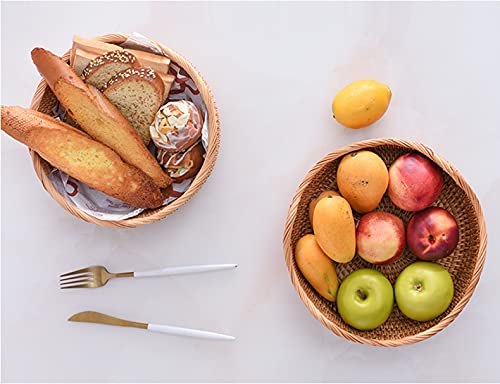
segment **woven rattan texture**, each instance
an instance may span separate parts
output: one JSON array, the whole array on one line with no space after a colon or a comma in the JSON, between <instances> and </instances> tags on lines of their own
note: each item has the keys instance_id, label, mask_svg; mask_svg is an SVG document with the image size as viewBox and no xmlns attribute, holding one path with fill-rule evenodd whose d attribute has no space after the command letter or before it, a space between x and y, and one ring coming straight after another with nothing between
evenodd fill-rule
<instances>
[{"instance_id":1,"label":"woven rattan texture","mask_svg":"<svg viewBox=\"0 0 500 384\"><path fill-rule=\"evenodd\" d=\"M147 210L136 216L128 219L109 221L98 219L79 209L65 199L55 188L48 177L52 167L34 151L30 151L36 173L45 189L58 203L62 207L69 212L85 221L106 227L129 228L151 223L170 215L187 202L201 187L209 177L215 165L220 145L220 124L218 111L212 94L206 82L202 76L188 60L178 53L158 42L165 54L187 72L195 82L206 105L209 117L209 142L205 160L202 167L191 185L183 195L169 205L155 209ZM55 105L57 100L43 79L39 84L32 99L31 108L50 115L52 109ZM127 40L127 35L117 34L98 36L95 39L109 43L120 44ZM62 60L69 60L69 51L62 56Z\"/></svg>"}]
</instances>

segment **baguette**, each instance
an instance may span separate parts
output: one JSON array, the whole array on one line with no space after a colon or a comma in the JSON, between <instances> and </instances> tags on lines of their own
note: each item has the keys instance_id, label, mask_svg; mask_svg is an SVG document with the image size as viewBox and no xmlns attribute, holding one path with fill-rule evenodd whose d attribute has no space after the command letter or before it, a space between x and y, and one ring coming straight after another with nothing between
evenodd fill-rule
<instances>
[{"instance_id":1,"label":"baguette","mask_svg":"<svg viewBox=\"0 0 500 384\"><path fill-rule=\"evenodd\" d=\"M134 206L144 208L155 208L161 206L164 198L160 190L150 177L138 169L126 163L112 150L106 146L92 139L86 134L62 122L40 112L19 107L1 106L1 129L12 137L36 151L41 157L60 170L100 191Z\"/></svg>"},{"instance_id":2,"label":"baguette","mask_svg":"<svg viewBox=\"0 0 500 384\"><path fill-rule=\"evenodd\" d=\"M118 153L124 161L138 168L151 177L159 187L164 188L170 185L172 181L145 146L141 139L130 123L108 99L93 86L85 84L81 78L77 76L65 62L50 52L41 48L35 48L32 52L32 58L38 70L54 93L57 98L77 124L94 139L108 146Z\"/></svg>"}]
</instances>

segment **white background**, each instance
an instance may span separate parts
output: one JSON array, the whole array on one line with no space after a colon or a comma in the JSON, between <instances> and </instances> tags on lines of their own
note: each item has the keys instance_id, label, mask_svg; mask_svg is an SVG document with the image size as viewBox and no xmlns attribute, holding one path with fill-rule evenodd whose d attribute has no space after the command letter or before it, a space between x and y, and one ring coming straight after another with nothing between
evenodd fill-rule
<instances>
[{"instance_id":1,"label":"white background","mask_svg":"<svg viewBox=\"0 0 500 384\"><path fill-rule=\"evenodd\" d=\"M130 230L105 229L76 219L58 206L42 188L33 171L26 148L2 134L2 379L6 381L499 381L498 347L500 342L498 293L500 212L498 208L500 149L500 3L479 4L467 3L320 3L213 3L2 3L2 104L28 106L39 77L30 59L30 49L40 45L61 54L70 46L72 34L88 37L107 33L136 31L178 49L196 65L211 85L221 113L222 145L215 171L197 196L171 217L154 224ZM422 141L455 165L474 188L485 212L490 238L485 268L474 296L457 320L437 336L415 345L392 350L352 344L332 334L310 315L291 285L283 257L281 239L288 206L300 181L317 160L334 149L361 139L389 136ZM238 262L238 270L203 275L131 281L113 281L100 290L59 291L56 278L60 273L92 264L105 264L111 271L218 262ZM336 92L352 80L371 78L389 84L394 95L385 118L370 128L354 131L340 127L331 119L330 104ZM140 321L173 324L234 334L238 339L233 343L208 342L127 329L65 322L69 314L91 309Z\"/></svg>"}]
</instances>

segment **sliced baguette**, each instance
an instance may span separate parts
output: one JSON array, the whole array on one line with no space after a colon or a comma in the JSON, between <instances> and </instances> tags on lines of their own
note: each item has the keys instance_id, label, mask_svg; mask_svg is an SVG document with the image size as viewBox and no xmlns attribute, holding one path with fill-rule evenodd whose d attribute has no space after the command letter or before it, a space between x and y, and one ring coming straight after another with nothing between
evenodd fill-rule
<instances>
[{"instance_id":1,"label":"sliced baguette","mask_svg":"<svg viewBox=\"0 0 500 384\"><path fill-rule=\"evenodd\" d=\"M117 50L117 51L106 52L105 54L98 56L90 61L88 65L84 69L81 76L85 83L90 84L101 90L111 78L120 72L130 68L139 68L140 64L134 55L133 56L130 52Z\"/></svg>"},{"instance_id":2,"label":"sliced baguette","mask_svg":"<svg viewBox=\"0 0 500 384\"><path fill-rule=\"evenodd\" d=\"M155 208L162 205L163 199L161 191L151 178L137 168L123 162L121 158L112 150L106 146L92 139L84 133L62 122L40 112L18 107L11 107L1 106L1 129L11 136L34 150L43 158L58 169L98 190L134 206L144 208Z\"/></svg>"},{"instance_id":3,"label":"sliced baguette","mask_svg":"<svg viewBox=\"0 0 500 384\"><path fill-rule=\"evenodd\" d=\"M109 80L102 90L104 94L130 122L145 144L147 145L151 140L150 127L162 103L164 87L162 80L151 68L130 68L120 72Z\"/></svg>"},{"instance_id":4,"label":"sliced baguette","mask_svg":"<svg viewBox=\"0 0 500 384\"><path fill-rule=\"evenodd\" d=\"M158 186L164 188L171 184L171 180L163 171L158 163L146 147L130 123L108 99L93 86L85 84L82 79L73 72L69 66L58 57L43 48L35 48L32 52L32 58L39 72L45 79L57 98L80 127L96 140L110 147L121 156L124 161L140 169L152 178Z\"/></svg>"},{"instance_id":5,"label":"sliced baguette","mask_svg":"<svg viewBox=\"0 0 500 384\"><path fill-rule=\"evenodd\" d=\"M163 81L164 85L163 101L165 101L175 80L175 76L168 74L168 64L156 65L157 66L151 65L156 61L141 58L141 54L146 53L144 52L132 50L126 50L134 54L143 67L149 67L153 68ZM75 51L74 59L71 61L71 65L74 71L79 75L81 75L84 69L90 62L102 53L93 53L77 48ZM147 53L149 55L160 58L168 59L164 57ZM117 48L121 47L115 46Z\"/></svg>"}]
</instances>

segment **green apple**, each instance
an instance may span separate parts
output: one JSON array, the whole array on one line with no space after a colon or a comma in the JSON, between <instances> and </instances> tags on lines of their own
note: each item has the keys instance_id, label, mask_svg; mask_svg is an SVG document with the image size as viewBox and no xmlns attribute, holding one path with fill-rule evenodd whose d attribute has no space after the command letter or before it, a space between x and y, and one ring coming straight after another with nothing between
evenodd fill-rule
<instances>
[{"instance_id":1,"label":"green apple","mask_svg":"<svg viewBox=\"0 0 500 384\"><path fill-rule=\"evenodd\" d=\"M454 292L454 287L452 279L449 273L445 268L438 264L430 262L415 262L404 269L398 277L395 284L395 295L397 304L402 313L411 319L419 321L426 321L431 320L443 313L449 306L453 298Z\"/></svg>"},{"instance_id":2,"label":"green apple","mask_svg":"<svg viewBox=\"0 0 500 384\"><path fill-rule=\"evenodd\" d=\"M347 276L342 282L338 291L337 298L337 308L342 318L346 323L359 330L371 330L376 328L385 322L389 316L393 308L394 300L394 295L392 286L388 279L381 273L375 270L369 269L360 269Z\"/></svg>"}]
</instances>

